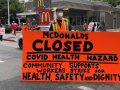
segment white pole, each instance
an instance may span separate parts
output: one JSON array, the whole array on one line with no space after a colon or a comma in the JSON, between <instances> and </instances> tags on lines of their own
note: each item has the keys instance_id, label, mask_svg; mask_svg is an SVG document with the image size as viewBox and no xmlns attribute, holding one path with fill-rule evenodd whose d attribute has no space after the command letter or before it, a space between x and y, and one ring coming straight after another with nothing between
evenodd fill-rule
<instances>
[{"instance_id":1,"label":"white pole","mask_svg":"<svg viewBox=\"0 0 120 90\"><path fill-rule=\"evenodd\" d=\"M9 0L8 1L8 25L10 25L10 16L9 5Z\"/></svg>"}]
</instances>

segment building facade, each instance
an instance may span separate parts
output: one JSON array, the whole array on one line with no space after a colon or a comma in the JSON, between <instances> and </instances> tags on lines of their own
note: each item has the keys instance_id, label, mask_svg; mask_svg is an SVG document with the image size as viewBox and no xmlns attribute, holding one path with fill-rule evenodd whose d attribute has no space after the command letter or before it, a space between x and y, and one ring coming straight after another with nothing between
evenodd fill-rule
<instances>
[{"instance_id":1,"label":"building facade","mask_svg":"<svg viewBox=\"0 0 120 90\"><path fill-rule=\"evenodd\" d=\"M120 15L119 10L120 12L120 8L119 6L114 8L115 7L110 7L108 3L106 2L98 1L94 1L78 0L34 0L31 2L27 2L25 3L26 9L24 12L25 13L18 13L17 16L24 17L25 17L27 22L31 22L33 19L34 17L38 23L39 22L39 18L38 13L39 15L38 9L50 9L52 12L52 21L55 17L56 19L56 14L55 9L59 7L59 8L63 8L64 10L64 17L68 19L71 24L73 25L76 30L81 30L82 32L82 28L84 21L86 21L88 25L93 19L97 22L98 22L104 21L106 24L106 28L108 29L119 28L120 24L119 18L120 20Z\"/></svg>"}]
</instances>

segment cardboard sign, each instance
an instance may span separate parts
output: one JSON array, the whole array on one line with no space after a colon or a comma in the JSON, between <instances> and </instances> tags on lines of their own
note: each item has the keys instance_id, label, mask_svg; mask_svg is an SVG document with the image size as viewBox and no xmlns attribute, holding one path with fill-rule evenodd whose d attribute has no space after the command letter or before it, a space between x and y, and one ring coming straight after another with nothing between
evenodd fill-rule
<instances>
[{"instance_id":1,"label":"cardboard sign","mask_svg":"<svg viewBox=\"0 0 120 90\"><path fill-rule=\"evenodd\" d=\"M120 43L119 41L120 37L120 33L112 32L48 32L36 31L30 32L32 31L26 31L28 32L23 32L23 56L22 67L21 80L24 81L57 81L78 82L107 82L116 83L120 82L120 47Z\"/></svg>"},{"instance_id":2,"label":"cardboard sign","mask_svg":"<svg viewBox=\"0 0 120 90\"><path fill-rule=\"evenodd\" d=\"M22 32L25 31L29 31L34 28L40 26L45 26L43 25L28 25L26 26L22 26Z\"/></svg>"},{"instance_id":3,"label":"cardboard sign","mask_svg":"<svg viewBox=\"0 0 120 90\"><path fill-rule=\"evenodd\" d=\"M0 35L5 35L5 28L0 28Z\"/></svg>"},{"instance_id":4,"label":"cardboard sign","mask_svg":"<svg viewBox=\"0 0 120 90\"><path fill-rule=\"evenodd\" d=\"M19 24L11 24L12 29L17 29L18 25Z\"/></svg>"},{"instance_id":5,"label":"cardboard sign","mask_svg":"<svg viewBox=\"0 0 120 90\"><path fill-rule=\"evenodd\" d=\"M94 23L92 21L89 25L88 30L91 31L92 31L92 30Z\"/></svg>"}]
</instances>

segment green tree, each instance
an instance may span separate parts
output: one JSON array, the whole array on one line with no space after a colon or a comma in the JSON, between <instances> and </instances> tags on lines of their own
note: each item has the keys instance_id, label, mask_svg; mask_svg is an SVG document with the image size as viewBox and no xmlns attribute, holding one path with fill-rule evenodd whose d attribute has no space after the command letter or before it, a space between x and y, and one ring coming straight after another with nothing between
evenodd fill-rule
<instances>
[{"instance_id":1,"label":"green tree","mask_svg":"<svg viewBox=\"0 0 120 90\"><path fill-rule=\"evenodd\" d=\"M120 0L91 0L94 1L101 1L108 2L108 3L111 7L115 7L119 5L120 5Z\"/></svg>"},{"instance_id":2,"label":"green tree","mask_svg":"<svg viewBox=\"0 0 120 90\"><path fill-rule=\"evenodd\" d=\"M119 5L120 5L120 0L108 0L108 4L109 2L110 6L115 7Z\"/></svg>"},{"instance_id":3,"label":"green tree","mask_svg":"<svg viewBox=\"0 0 120 90\"><path fill-rule=\"evenodd\" d=\"M25 9L24 2L19 2L19 0L9 0L9 3L10 15L11 20L12 18L16 18L16 13L20 13L24 12ZM5 22L5 24L8 17L8 7L7 0L0 0L0 18L4 19Z\"/></svg>"}]
</instances>

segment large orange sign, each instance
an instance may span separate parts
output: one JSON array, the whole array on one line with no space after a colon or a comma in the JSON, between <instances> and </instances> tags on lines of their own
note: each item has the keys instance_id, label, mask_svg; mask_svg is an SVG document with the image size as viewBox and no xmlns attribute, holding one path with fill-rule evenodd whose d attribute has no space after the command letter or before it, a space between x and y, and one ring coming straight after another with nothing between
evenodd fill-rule
<instances>
[{"instance_id":1,"label":"large orange sign","mask_svg":"<svg viewBox=\"0 0 120 90\"><path fill-rule=\"evenodd\" d=\"M23 32L23 58L22 67L21 80L24 81L57 81L78 82L107 82L116 83L120 82L120 47L120 43L119 41L120 37L120 33L112 32L48 32L36 31L32 32L30 31L26 31L28 32Z\"/></svg>"}]
</instances>

